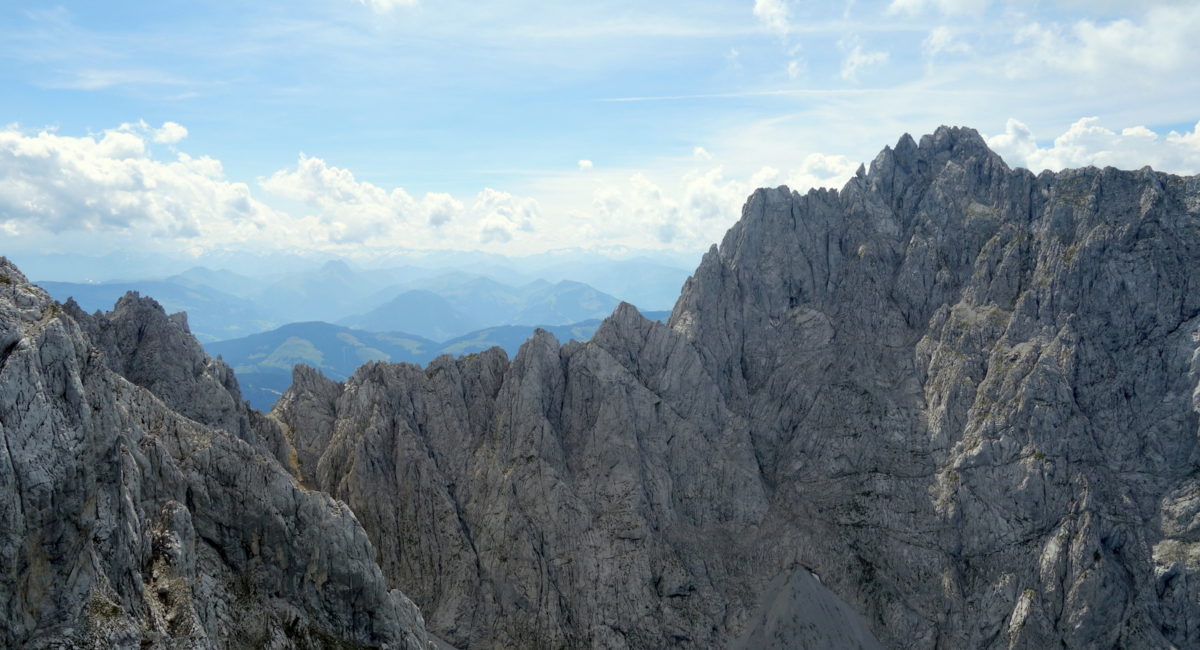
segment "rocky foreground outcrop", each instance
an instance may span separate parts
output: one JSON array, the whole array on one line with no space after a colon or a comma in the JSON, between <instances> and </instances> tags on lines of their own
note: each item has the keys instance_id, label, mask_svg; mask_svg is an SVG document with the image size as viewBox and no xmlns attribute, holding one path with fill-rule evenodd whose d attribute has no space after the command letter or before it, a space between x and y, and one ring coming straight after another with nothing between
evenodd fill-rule
<instances>
[{"instance_id":1,"label":"rocky foreground outcrop","mask_svg":"<svg viewBox=\"0 0 1200 650\"><path fill-rule=\"evenodd\" d=\"M351 511L325 494L302 489L278 458L290 449L277 424L244 407L229 367L204 356L181 315L168 317L154 301L128 294L111 314L88 316L71 303L62 307L0 257L0 546L0 648L427 648L428 640L419 612L400 592L389 589L374 558L375 551Z\"/></svg>"},{"instance_id":2,"label":"rocky foreground outcrop","mask_svg":"<svg viewBox=\"0 0 1200 650\"><path fill-rule=\"evenodd\" d=\"M511 362L498 350L459 359L441 358L426 367L368 363L343 385L302 368L272 414L285 424L302 481L347 502L374 542L384 574L420 606L431 631L464 648L838 647L953 648L1200 647L1200 419L1200 177L1092 168L1037 175L1007 166L973 130L943 128L917 142L906 135L838 191L758 190L722 243L710 251L685 287L668 324L650 323L629 306L618 308L588 343L561 345L545 332L530 339Z\"/></svg>"}]
</instances>

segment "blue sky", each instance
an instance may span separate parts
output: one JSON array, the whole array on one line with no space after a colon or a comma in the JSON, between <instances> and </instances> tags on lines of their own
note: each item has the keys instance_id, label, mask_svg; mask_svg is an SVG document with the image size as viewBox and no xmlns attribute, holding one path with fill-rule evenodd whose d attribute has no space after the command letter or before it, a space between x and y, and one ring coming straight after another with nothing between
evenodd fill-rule
<instances>
[{"instance_id":1,"label":"blue sky","mask_svg":"<svg viewBox=\"0 0 1200 650\"><path fill-rule=\"evenodd\" d=\"M93 253L125 248L197 254L226 249L320 250L365 257L401 248L482 250L518 254L561 248L703 250L733 223L748 192L759 185L840 186L854 169L905 132L921 135L944 123L974 126L1014 165L1053 169L1090 164L1156 168L1181 173L1200 172L1200 83L1192 70L1200 55L1200 2L956 0L668 2L497 2L321 0L247 3L163 1L153 2L5 3L0 9L0 235L6 251Z\"/></svg>"}]
</instances>

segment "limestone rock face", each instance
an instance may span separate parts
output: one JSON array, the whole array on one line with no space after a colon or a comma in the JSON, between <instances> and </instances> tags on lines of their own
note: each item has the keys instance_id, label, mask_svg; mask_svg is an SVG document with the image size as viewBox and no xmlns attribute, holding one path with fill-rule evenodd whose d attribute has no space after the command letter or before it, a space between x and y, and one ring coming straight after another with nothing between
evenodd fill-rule
<instances>
[{"instance_id":1,"label":"limestone rock face","mask_svg":"<svg viewBox=\"0 0 1200 650\"><path fill-rule=\"evenodd\" d=\"M243 401L233 370L220 359L211 359L190 332L185 313L167 314L154 299L130 292L118 300L112 312L87 315L71 298L62 307L84 331L92 345L102 353L104 364L131 382L151 391L173 410L202 424L227 431L267 451L290 469L295 469L289 457L288 443L277 423L250 408Z\"/></svg>"},{"instance_id":2,"label":"limestone rock face","mask_svg":"<svg viewBox=\"0 0 1200 650\"><path fill-rule=\"evenodd\" d=\"M1159 648L1200 646L1200 419L1200 178L1094 168L1037 174L1010 168L970 129L943 128L917 142L907 135L838 191L758 190L738 222L689 279L668 324L649 323L630 306L619 307L588 343L561 345L545 332L534 336L510 363L500 351L418 366L372 363L340 385L304 369L273 411L294 443L303 481L349 503L376 546L384 575L420 606L431 630L458 647L790 647Z\"/></svg>"},{"instance_id":3,"label":"limestone rock face","mask_svg":"<svg viewBox=\"0 0 1200 650\"><path fill-rule=\"evenodd\" d=\"M322 493L305 491L254 437L255 424L242 407L229 369L204 358L181 318L168 318L153 302L128 295L111 315L90 317L54 302L5 259L0 257L0 535L0 648L293 648L358 647L425 648L429 643L419 611L401 593L388 588L368 539L349 509Z\"/></svg>"}]
</instances>

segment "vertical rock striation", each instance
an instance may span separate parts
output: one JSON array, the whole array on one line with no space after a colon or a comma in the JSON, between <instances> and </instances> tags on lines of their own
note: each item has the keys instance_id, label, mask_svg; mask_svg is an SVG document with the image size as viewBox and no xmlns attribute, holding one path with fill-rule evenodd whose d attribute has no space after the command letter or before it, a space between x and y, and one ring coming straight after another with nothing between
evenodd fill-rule
<instances>
[{"instance_id":1,"label":"vertical rock striation","mask_svg":"<svg viewBox=\"0 0 1200 650\"><path fill-rule=\"evenodd\" d=\"M1197 448L1200 364L1200 177L1090 168L1037 175L1005 165L973 130L942 128L917 142L906 135L838 191L759 190L749 198L741 219L704 258L665 325L646 321L630 306L620 306L588 343L561 345L543 331L526 343L511 363L499 350L461 359L440 358L427 367L370 363L341 385L302 368L274 411L295 446L302 480L349 503L376 546L384 575L422 608L430 629L458 647L763 647L771 643L894 648L1192 647L1200 643L1200 458Z\"/></svg>"},{"instance_id":2,"label":"vertical rock striation","mask_svg":"<svg viewBox=\"0 0 1200 650\"><path fill-rule=\"evenodd\" d=\"M275 459L262 415L247 413L228 368L203 356L181 317L167 317L153 301L127 295L111 315L86 316L75 305L60 306L0 257L0 540L0 646L16 648L423 648L429 645L419 612L402 594L387 587L370 542L349 509L324 494L303 490Z\"/></svg>"}]
</instances>

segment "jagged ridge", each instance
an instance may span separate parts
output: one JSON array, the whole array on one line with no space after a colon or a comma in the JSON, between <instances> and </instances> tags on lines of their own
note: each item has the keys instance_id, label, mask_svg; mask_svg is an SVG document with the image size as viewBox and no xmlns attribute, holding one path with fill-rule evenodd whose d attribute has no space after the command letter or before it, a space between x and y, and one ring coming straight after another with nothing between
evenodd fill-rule
<instances>
[{"instance_id":1,"label":"jagged ridge","mask_svg":"<svg viewBox=\"0 0 1200 650\"><path fill-rule=\"evenodd\" d=\"M351 512L326 494L302 490L273 456L288 447L278 425L245 408L229 367L205 357L180 314L169 318L153 300L127 294L110 314L88 316L71 303L61 307L0 256L0 516L0 646L28 648L426 648L428 641L419 612L401 593L389 590L373 558L374 550Z\"/></svg>"},{"instance_id":2,"label":"jagged ridge","mask_svg":"<svg viewBox=\"0 0 1200 650\"><path fill-rule=\"evenodd\" d=\"M499 352L418 367L368 363L343 386L302 371L275 410L303 451L299 466L306 480L349 502L377 544L384 573L422 607L432 629L464 647L707 647L786 636L787 610L805 619L816 606L832 612L808 642L874 645L853 610L888 647L1185 647L1200 643L1196 561L1200 528L1194 357L1200 337L1200 293L1192 278L1200 260L1200 178L1091 168L1038 175L1006 166L973 130L942 128L917 143L907 135L838 191L758 190L722 243L707 254L663 327L620 307L588 344L561 345L543 333L530 340L510 364ZM791 597L810 569L822 577L821 604Z\"/></svg>"}]
</instances>

